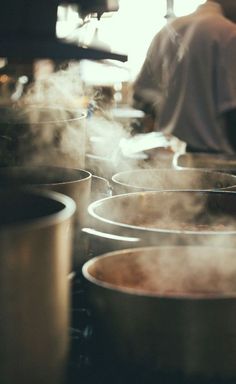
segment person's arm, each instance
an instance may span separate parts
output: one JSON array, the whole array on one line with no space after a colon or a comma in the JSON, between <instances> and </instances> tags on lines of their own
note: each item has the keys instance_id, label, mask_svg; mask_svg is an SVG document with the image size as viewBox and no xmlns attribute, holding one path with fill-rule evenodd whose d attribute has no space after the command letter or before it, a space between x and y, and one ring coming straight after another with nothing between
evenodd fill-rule
<instances>
[{"instance_id":1,"label":"person's arm","mask_svg":"<svg viewBox=\"0 0 236 384\"><path fill-rule=\"evenodd\" d=\"M158 102L160 96L160 92L159 87L161 75L161 63L160 46L162 38L162 31L161 31L155 35L148 49L146 57L139 73L136 79L133 84L133 105L135 108L143 110L146 114L154 118L157 116Z\"/></svg>"},{"instance_id":2,"label":"person's arm","mask_svg":"<svg viewBox=\"0 0 236 384\"><path fill-rule=\"evenodd\" d=\"M145 112L145 116L142 122L142 131L145 133L152 132L154 129L156 115L155 104L155 89L152 91L153 83L151 71L149 67L148 59L146 59L138 76L136 80L133 85L133 93L132 106L137 109L141 110Z\"/></svg>"},{"instance_id":3,"label":"person's arm","mask_svg":"<svg viewBox=\"0 0 236 384\"><path fill-rule=\"evenodd\" d=\"M153 87L153 78L149 64L148 59L146 59L138 76L136 80L133 85L133 104L134 108L140 109L144 111L145 113L154 117L155 115L155 107L154 109L155 101L155 95L156 91Z\"/></svg>"}]
</instances>

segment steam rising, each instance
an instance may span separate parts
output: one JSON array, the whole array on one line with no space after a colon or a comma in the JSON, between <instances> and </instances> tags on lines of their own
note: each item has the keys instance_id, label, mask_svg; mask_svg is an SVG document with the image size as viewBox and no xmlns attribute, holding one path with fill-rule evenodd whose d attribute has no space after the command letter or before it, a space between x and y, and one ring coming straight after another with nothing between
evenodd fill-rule
<instances>
[{"instance_id":1,"label":"steam rising","mask_svg":"<svg viewBox=\"0 0 236 384\"><path fill-rule=\"evenodd\" d=\"M64 69L38 76L28 89L26 93L18 102L18 108L20 112L20 119L25 128L20 140L20 152L24 163L38 165L53 165L81 168L85 167L99 176L110 177L117 171L138 168L148 168L152 166L145 161L149 156L140 150L133 153L133 145L137 147L144 142L144 137L136 135L140 139L139 143L135 140L131 120L127 119L123 121L116 118L112 115L112 100L107 101L105 95L83 82L78 63L71 63ZM171 147L172 143L159 134L153 132L150 136L146 134L145 139L152 150L154 142L156 147L164 145ZM160 156L156 163L167 160ZM123 147L130 149L132 153L126 153ZM173 155L172 150L168 151L168 155ZM174 145L176 146L176 139Z\"/></svg>"},{"instance_id":2,"label":"steam rising","mask_svg":"<svg viewBox=\"0 0 236 384\"><path fill-rule=\"evenodd\" d=\"M21 141L21 152L24 153L25 162L29 161L35 165L41 164L77 167L84 168L86 139L85 134L85 121L86 115L84 107L84 88L79 75L78 65L71 65L66 70L62 70L38 77L31 85L24 97L20 100L19 107L21 112L21 116L25 129L25 133Z\"/></svg>"},{"instance_id":3,"label":"steam rising","mask_svg":"<svg viewBox=\"0 0 236 384\"><path fill-rule=\"evenodd\" d=\"M18 103L21 117L25 126L26 135L24 135L21 145L21 152L27 154L26 161L30 161L35 165L40 164L66 166L84 168L86 165L86 152L92 151L93 155L98 155L112 163L112 167L116 167L120 162L119 144L120 140L131 136L131 126L115 121L109 111L110 105L104 104L103 95L84 83L81 76L79 64L74 63L69 65L64 69L37 77L25 94Z\"/></svg>"},{"instance_id":4,"label":"steam rising","mask_svg":"<svg viewBox=\"0 0 236 384\"><path fill-rule=\"evenodd\" d=\"M236 206L235 202L236 194L232 192L182 191L177 191L139 192L114 196L105 200L96 202L89 206L89 212L95 229L114 235L127 236L140 239L139 243L135 246L200 246L215 247L222 250L222 259L226 249L231 248L235 248L236 242ZM132 247L134 246L131 242L127 247Z\"/></svg>"},{"instance_id":5,"label":"steam rising","mask_svg":"<svg viewBox=\"0 0 236 384\"><path fill-rule=\"evenodd\" d=\"M37 78L31 86L22 101L26 105L34 105L46 107L50 107L61 106L62 110L70 109L74 110L79 108L83 108L83 104L85 95L84 85L81 78L78 64L70 64L66 69L62 69Z\"/></svg>"},{"instance_id":6,"label":"steam rising","mask_svg":"<svg viewBox=\"0 0 236 384\"><path fill-rule=\"evenodd\" d=\"M90 207L90 212L98 217L102 220L108 220L113 226L110 230L116 230L116 227L124 225L133 226L137 228L145 228L156 231L163 230L173 231L206 232L236 232L236 214L234 206L234 202L236 195L232 192L183 191L172 191L142 192L113 196L112 198L96 203ZM218 226L221 229L217 230Z\"/></svg>"}]
</instances>

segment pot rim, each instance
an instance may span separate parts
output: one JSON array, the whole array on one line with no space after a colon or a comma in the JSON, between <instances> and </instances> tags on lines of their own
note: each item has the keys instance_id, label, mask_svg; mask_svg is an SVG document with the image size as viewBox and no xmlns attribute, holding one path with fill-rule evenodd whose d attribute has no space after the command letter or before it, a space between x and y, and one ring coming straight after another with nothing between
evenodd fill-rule
<instances>
[{"instance_id":1,"label":"pot rim","mask_svg":"<svg viewBox=\"0 0 236 384\"><path fill-rule=\"evenodd\" d=\"M137 169L119 172L115 173L112 177L112 182L118 185L129 188L135 188L140 191L143 190L155 191L158 189L144 186L139 186L132 183L126 183L118 178L129 174L132 176L136 174L143 174L151 172L155 172L161 174L170 173L168 174L180 172L180 174L189 174L193 173L198 174L214 174L214 175L222 178L225 176L228 178L235 179L235 184L236 182L236 176L229 173L225 173L214 170L198 168L193 168L190 167L186 168L177 169L167 168L163 168ZM221 188L227 188L225 187L220 187L218 188L214 187L210 187L204 190L208 191L213 190L221 190ZM231 187L236 185L232 183Z\"/></svg>"},{"instance_id":2,"label":"pot rim","mask_svg":"<svg viewBox=\"0 0 236 384\"><path fill-rule=\"evenodd\" d=\"M178 300L187 301L204 301L227 300L236 300L236 292L230 292L219 294L220 293L210 294L197 294L193 295L189 294L174 294L170 295L152 292L144 289L137 289L129 287L119 286L115 284L109 283L99 279L93 276L89 273L89 269L93 264L98 263L103 260L108 258L112 258L116 256L124 255L130 253L141 253L147 251L147 250L151 252L154 250L174 250L184 248L185 250L194 248L200 251L207 249L212 250L218 249L217 246L182 246L176 245L178 246L149 246L133 248L129 248L125 249L108 252L93 258L84 263L82 267L82 273L85 279L90 283L101 288L127 295L132 295L138 297L143 297L154 298L162 300L174 301ZM235 253L234 248L228 248L228 251ZM221 252L224 252L223 248Z\"/></svg>"},{"instance_id":3,"label":"pot rim","mask_svg":"<svg viewBox=\"0 0 236 384\"><path fill-rule=\"evenodd\" d=\"M31 104L33 105L27 105L27 107L30 107L33 111L33 109L37 110L62 110L70 112L70 111L74 111L80 113L77 117L70 118L66 119L49 120L40 122L36 122L18 121L10 122L11 126L13 123L15 126L24 124L25 125L38 125L51 124L67 122L71 122L86 119L87 115L87 113L85 109L81 108L77 110L78 109L68 108L62 108L59 106L51 106L35 105ZM26 108L21 108L23 109L17 109L21 112L25 113L27 112ZM14 114L14 109L7 107L6 109L13 112ZM3 123L8 125L7 121Z\"/></svg>"},{"instance_id":4,"label":"pot rim","mask_svg":"<svg viewBox=\"0 0 236 384\"><path fill-rule=\"evenodd\" d=\"M192 159L192 161L200 159L200 160L205 159L205 164L204 168L201 167L203 166L196 167L194 168L202 169L205 169L211 171L216 171L226 173L235 172L236 164L236 157L234 154L210 153L198 152L200 153L175 153L174 155L172 164L174 169L185 170L192 168L187 165L179 164L179 162L183 159L193 158ZM206 164L207 159L214 161L212 163L208 164ZM218 160L215 163L214 160Z\"/></svg>"},{"instance_id":5,"label":"pot rim","mask_svg":"<svg viewBox=\"0 0 236 384\"><path fill-rule=\"evenodd\" d=\"M51 182L43 183L45 182L32 184L30 182L23 185L28 186L32 186L36 187L45 186L57 186L77 183L83 181L88 180L92 178L92 173L89 171L83 169L77 168L71 168L56 166L44 165L34 166L28 166L22 165L24 166L12 166L0 168L0 175L2 171L7 173L9 171L19 171L17 170L24 172L24 170L28 171L41 170L54 170L63 171L65 170L67 172L71 171L80 173L85 176L84 177L73 180L67 181Z\"/></svg>"},{"instance_id":6,"label":"pot rim","mask_svg":"<svg viewBox=\"0 0 236 384\"><path fill-rule=\"evenodd\" d=\"M15 232L21 232L34 230L36 229L48 227L54 224L58 224L72 218L75 213L76 209L76 204L74 200L70 197L61 193L56 192L52 191L33 188L22 187L18 191L18 193L22 193L25 195L45 197L46 199L55 201L60 203L63 205L61 210L52 214L34 219L30 219L25 221L23 220L19 222L6 225L0 228L0 238L2 235L9 234L10 236Z\"/></svg>"},{"instance_id":7,"label":"pot rim","mask_svg":"<svg viewBox=\"0 0 236 384\"><path fill-rule=\"evenodd\" d=\"M103 217L96 213L96 208L103 204L103 202L107 200L124 199L128 196L140 196L143 194L154 195L154 194L177 193L189 193L216 194L236 194L236 192L232 191L220 190L205 190L179 189L171 190L167 190L157 191L146 191L134 192L117 195L110 196L93 202L88 206L88 214L93 218L107 225L111 225L115 228L135 230L152 234L158 233L165 234L179 234L183 235L186 234L199 236L199 235L207 237L212 235L223 236L228 236L236 234L236 230L232 231L206 231L202 230L200 231L196 231L177 229L173 229L153 228L142 226L137 226L120 222L117 222L113 220L107 219Z\"/></svg>"}]
</instances>

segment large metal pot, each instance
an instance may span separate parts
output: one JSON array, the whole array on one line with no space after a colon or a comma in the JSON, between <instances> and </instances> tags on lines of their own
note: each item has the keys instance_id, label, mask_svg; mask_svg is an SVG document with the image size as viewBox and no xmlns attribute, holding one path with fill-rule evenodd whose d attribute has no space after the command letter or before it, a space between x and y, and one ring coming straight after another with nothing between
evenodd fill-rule
<instances>
[{"instance_id":1,"label":"large metal pot","mask_svg":"<svg viewBox=\"0 0 236 384\"><path fill-rule=\"evenodd\" d=\"M71 198L54 192L42 191L12 190L0 191L0 306L1 310L0 319L0 384L58 384L62 382L65 369L67 364L69 315L69 283L68 276L71 264L71 253L73 226L72 218L75 211L75 203Z\"/></svg>"},{"instance_id":2,"label":"large metal pot","mask_svg":"<svg viewBox=\"0 0 236 384\"><path fill-rule=\"evenodd\" d=\"M99 200L89 205L88 210L91 220L90 225L90 229L82 229L89 235L93 250L94 255L107 251L124 248L128 246L153 245L187 244L196 245L213 245L227 247L235 245L236 239L236 195L234 192L216 191L201 191L174 190L170 191L149 191L132 193L114 196Z\"/></svg>"},{"instance_id":3,"label":"large metal pot","mask_svg":"<svg viewBox=\"0 0 236 384\"><path fill-rule=\"evenodd\" d=\"M83 267L83 274L87 283L87 294L94 321L95 352L104 358L107 365L116 364L126 372L131 368L141 374L143 370L148 378L148 372L154 383L160 380L153 380L155 373L163 373L167 383L192 383L192 381L177 381L176 377L195 379L194 383L202 383L206 379L212 379L211 383L228 382L219 380L232 379L235 383L236 375L236 331L235 327L236 307L236 267L235 250L196 246L178 247L152 247L131 249L109 253L90 260ZM168 382L168 377L176 379Z\"/></svg>"},{"instance_id":4,"label":"large metal pot","mask_svg":"<svg viewBox=\"0 0 236 384\"><path fill-rule=\"evenodd\" d=\"M219 172L216 172L198 169L177 170L167 169L149 169L126 171L117 173L112 177L113 193L117 194L148 190L192 189L207 190L227 188L227 187L236 186L236 176Z\"/></svg>"},{"instance_id":5,"label":"large metal pot","mask_svg":"<svg viewBox=\"0 0 236 384\"><path fill-rule=\"evenodd\" d=\"M82 263L83 256L85 245L80 237L80 229L87 225L87 208L90 202L92 176L90 172L80 169L74 169L62 167L46 166L21 166L17 167L6 167L0 168L0 189L6 188L15 188L23 186L31 186L54 191L64 194L72 198L76 204L76 212L74 221L75 227L74 235L73 260L75 266Z\"/></svg>"}]
</instances>

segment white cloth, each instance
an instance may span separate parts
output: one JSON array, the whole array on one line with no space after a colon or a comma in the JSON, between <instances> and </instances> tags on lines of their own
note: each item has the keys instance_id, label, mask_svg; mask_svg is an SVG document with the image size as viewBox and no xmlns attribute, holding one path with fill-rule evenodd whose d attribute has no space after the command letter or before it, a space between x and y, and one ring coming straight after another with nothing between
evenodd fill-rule
<instances>
[{"instance_id":1,"label":"white cloth","mask_svg":"<svg viewBox=\"0 0 236 384\"><path fill-rule=\"evenodd\" d=\"M209 150L227 153L234 153L227 140L224 130L224 122L222 114L228 110L236 108L236 25L224 17L220 5L209 1L199 7L193 14L171 20L154 38L149 48L144 64L134 85L134 93L154 103L157 115L157 129L172 134L197 149L205 151Z\"/></svg>"}]
</instances>

